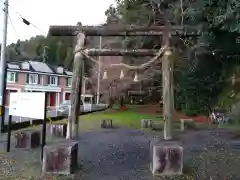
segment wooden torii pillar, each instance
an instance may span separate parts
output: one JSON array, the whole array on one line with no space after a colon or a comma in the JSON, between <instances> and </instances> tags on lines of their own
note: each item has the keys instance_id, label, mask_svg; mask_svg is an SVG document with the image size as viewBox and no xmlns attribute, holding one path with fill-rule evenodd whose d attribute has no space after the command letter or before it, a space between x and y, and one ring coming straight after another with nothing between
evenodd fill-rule
<instances>
[{"instance_id":1,"label":"wooden torii pillar","mask_svg":"<svg viewBox=\"0 0 240 180\"><path fill-rule=\"evenodd\" d=\"M68 130L70 133L68 139L78 139L78 124L80 101L83 71L84 57L86 53L89 56L133 56L131 55L138 56L154 56L158 53L153 50L128 50L128 51L119 49L117 50L92 49L89 50L85 49L86 36L159 36L166 35L166 32L164 32L165 26L140 27L138 26L119 26L113 25L115 26L50 26L49 35L54 36L77 36L77 41L74 53L73 76L72 86L71 93L71 112L68 120L69 122L69 126ZM168 48L164 54L163 59L163 88L164 118L165 122L164 135L165 140L169 140L172 139L172 120L174 112L173 91L173 68L172 49ZM176 36L192 36L197 35L196 30L191 27L184 27L192 30L188 32L181 27L177 26L171 26L171 29L168 29L167 35L165 39L166 44L163 44L163 46L169 45L169 34Z\"/></svg>"}]
</instances>

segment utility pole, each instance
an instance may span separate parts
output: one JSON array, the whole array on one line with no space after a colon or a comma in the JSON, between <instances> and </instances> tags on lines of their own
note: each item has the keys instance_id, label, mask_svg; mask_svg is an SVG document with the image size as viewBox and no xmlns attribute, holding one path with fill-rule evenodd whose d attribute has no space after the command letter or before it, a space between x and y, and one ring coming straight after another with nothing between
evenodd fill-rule
<instances>
[{"instance_id":1,"label":"utility pole","mask_svg":"<svg viewBox=\"0 0 240 180\"><path fill-rule=\"evenodd\" d=\"M101 56L99 56L98 71L97 87L97 104L99 104L100 94L100 85L101 71ZM102 49L102 36L100 36L99 45L100 43L100 49Z\"/></svg>"},{"instance_id":2,"label":"utility pole","mask_svg":"<svg viewBox=\"0 0 240 180\"><path fill-rule=\"evenodd\" d=\"M4 101L5 97L4 95L6 83L6 51L7 37L7 33L8 15L8 0L5 0L4 5L3 12L4 10L3 21L3 34L1 47L1 51L0 68L0 107L1 127L1 132L3 132L4 128L5 110Z\"/></svg>"}]
</instances>

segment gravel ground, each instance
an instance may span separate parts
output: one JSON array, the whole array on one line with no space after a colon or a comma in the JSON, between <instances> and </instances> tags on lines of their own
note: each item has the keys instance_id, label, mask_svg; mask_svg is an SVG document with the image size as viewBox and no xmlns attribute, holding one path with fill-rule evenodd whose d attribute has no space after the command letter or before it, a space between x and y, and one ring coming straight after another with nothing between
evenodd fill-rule
<instances>
[{"instance_id":1,"label":"gravel ground","mask_svg":"<svg viewBox=\"0 0 240 180\"><path fill-rule=\"evenodd\" d=\"M157 136L149 132L142 132L137 130L123 129L115 129L111 130L106 130L92 131L81 133L79 141L79 158L82 165L81 169L77 174L70 177L58 176L42 176L40 162L40 149L30 151L24 150L13 150L10 154L0 153L0 180L15 179L19 180L28 179L55 179L95 180L152 180L154 179L149 169L149 148L150 142ZM206 179L219 180L221 179L236 180L240 179L240 173L239 169L240 163L240 138L234 138L234 134L227 130L221 129L213 129L211 130L189 131L179 136L179 142L184 146L184 169L185 175L177 177L159 178L157 179L187 179L202 180ZM51 139L51 142L57 141L60 139ZM159 132L159 137L162 137L162 132Z\"/></svg>"}]
</instances>

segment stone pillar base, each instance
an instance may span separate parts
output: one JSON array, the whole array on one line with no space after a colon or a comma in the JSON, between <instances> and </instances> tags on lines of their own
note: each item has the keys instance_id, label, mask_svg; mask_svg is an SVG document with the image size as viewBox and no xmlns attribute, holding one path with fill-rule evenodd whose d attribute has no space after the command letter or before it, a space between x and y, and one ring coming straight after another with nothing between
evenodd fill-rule
<instances>
[{"instance_id":1,"label":"stone pillar base","mask_svg":"<svg viewBox=\"0 0 240 180\"><path fill-rule=\"evenodd\" d=\"M112 128L113 127L112 122L112 120L110 119L105 119L101 121L101 128Z\"/></svg>"},{"instance_id":2,"label":"stone pillar base","mask_svg":"<svg viewBox=\"0 0 240 180\"><path fill-rule=\"evenodd\" d=\"M35 130L27 129L29 130L25 130L18 132L15 133L14 138L15 143L14 148L20 148L29 149L39 147L41 143L41 134L40 130Z\"/></svg>"},{"instance_id":3,"label":"stone pillar base","mask_svg":"<svg viewBox=\"0 0 240 180\"><path fill-rule=\"evenodd\" d=\"M154 131L162 131L163 129L163 125L159 122L154 122L152 125L151 129Z\"/></svg>"},{"instance_id":4,"label":"stone pillar base","mask_svg":"<svg viewBox=\"0 0 240 180\"><path fill-rule=\"evenodd\" d=\"M178 142L172 141L167 141L156 139L150 143L150 156L151 160L150 169L154 176L164 176L181 175L183 172L183 150L182 146L180 146Z\"/></svg>"},{"instance_id":5,"label":"stone pillar base","mask_svg":"<svg viewBox=\"0 0 240 180\"><path fill-rule=\"evenodd\" d=\"M148 128L152 128L152 120L150 119L142 119L141 122L141 126L143 129Z\"/></svg>"},{"instance_id":6,"label":"stone pillar base","mask_svg":"<svg viewBox=\"0 0 240 180\"><path fill-rule=\"evenodd\" d=\"M181 132L184 132L186 130L197 130L197 128L194 121L191 119L180 119L181 126L180 127Z\"/></svg>"},{"instance_id":7,"label":"stone pillar base","mask_svg":"<svg viewBox=\"0 0 240 180\"><path fill-rule=\"evenodd\" d=\"M48 173L57 174L68 175L72 174L77 167L78 165L78 142L76 141L72 141L68 140L66 141L61 143L50 145L46 145L44 148L42 170L43 173Z\"/></svg>"},{"instance_id":8,"label":"stone pillar base","mask_svg":"<svg viewBox=\"0 0 240 180\"><path fill-rule=\"evenodd\" d=\"M47 127L47 131L51 136L64 137L65 139L67 132L67 124L65 123L58 123L54 124L48 124Z\"/></svg>"}]
</instances>

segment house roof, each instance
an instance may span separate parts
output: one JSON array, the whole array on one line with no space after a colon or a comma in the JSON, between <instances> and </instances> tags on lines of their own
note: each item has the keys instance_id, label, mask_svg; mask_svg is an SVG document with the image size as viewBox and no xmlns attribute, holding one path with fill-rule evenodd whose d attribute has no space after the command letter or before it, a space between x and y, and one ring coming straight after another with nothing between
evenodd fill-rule
<instances>
[{"instance_id":1,"label":"house roof","mask_svg":"<svg viewBox=\"0 0 240 180\"><path fill-rule=\"evenodd\" d=\"M12 62L8 62L7 65L7 69L9 70L18 71L22 71L27 72L25 71L41 73L46 73L60 75L72 76L73 73L67 69L61 66L53 66L48 64L48 63L38 61L28 60L30 61Z\"/></svg>"}]
</instances>

